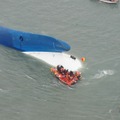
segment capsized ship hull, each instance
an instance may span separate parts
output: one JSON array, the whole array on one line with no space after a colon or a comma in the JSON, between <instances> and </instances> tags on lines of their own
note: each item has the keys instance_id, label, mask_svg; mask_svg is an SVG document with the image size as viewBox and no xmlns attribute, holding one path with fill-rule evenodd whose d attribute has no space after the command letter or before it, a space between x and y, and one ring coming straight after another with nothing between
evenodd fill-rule
<instances>
[{"instance_id":1,"label":"capsized ship hull","mask_svg":"<svg viewBox=\"0 0 120 120\"><path fill-rule=\"evenodd\" d=\"M56 39L52 37L43 35L35 34L26 32L18 31L11 29L3 27L0 27L0 44L5 46L8 47L12 48L16 50L18 50L26 54L34 57L35 58L42 60L47 63L51 65L56 67L59 64L63 65L66 69L73 70L77 70L82 67L82 65L81 61L74 57L70 55L63 53L70 50L70 45L65 42L61 40Z\"/></svg>"},{"instance_id":2,"label":"capsized ship hull","mask_svg":"<svg viewBox=\"0 0 120 120\"><path fill-rule=\"evenodd\" d=\"M44 52L58 52L69 51L70 49L70 45L65 42L61 40L56 39L52 37L43 35L36 34L25 32L18 31L11 29L6 28L4 27L0 27L0 44L1 44L8 47L21 51L32 52L34 51L41 52L39 51Z\"/></svg>"}]
</instances>

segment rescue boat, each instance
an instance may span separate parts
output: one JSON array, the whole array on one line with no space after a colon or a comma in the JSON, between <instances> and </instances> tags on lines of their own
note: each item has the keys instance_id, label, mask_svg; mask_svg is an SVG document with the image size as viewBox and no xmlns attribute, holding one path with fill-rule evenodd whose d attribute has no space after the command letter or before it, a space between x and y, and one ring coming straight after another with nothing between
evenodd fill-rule
<instances>
[{"instance_id":1,"label":"rescue boat","mask_svg":"<svg viewBox=\"0 0 120 120\"><path fill-rule=\"evenodd\" d=\"M72 75L74 76L69 76L69 74L63 74L58 71L57 68L53 68L55 67L51 68L51 71L55 76L58 80L65 84L69 86L76 84L81 78L81 73L77 71ZM68 73L69 73L69 72L68 71Z\"/></svg>"}]
</instances>

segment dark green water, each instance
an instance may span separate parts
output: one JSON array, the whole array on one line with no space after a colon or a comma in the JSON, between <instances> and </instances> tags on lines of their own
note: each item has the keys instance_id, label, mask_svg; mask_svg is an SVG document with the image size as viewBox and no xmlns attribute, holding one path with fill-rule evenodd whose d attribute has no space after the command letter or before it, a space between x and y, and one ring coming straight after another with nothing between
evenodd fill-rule
<instances>
[{"instance_id":1,"label":"dark green water","mask_svg":"<svg viewBox=\"0 0 120 120\"><path fill-rule=\"evenodd\" d=\"M64 85L57 80L50 72L50 66L46 64L42 61L32 58L21 53L17 51L1 46L0 47L0 119L3 120L119 120L120 118L120 48L120 12L119 3L115 5L112 5L101 3L96 0L27 0L21 1L13 0L5 0L0 2L0 25L3 26L23 31L44 34L56 37L69 43L72 48L69 53L74 55L80 58L83 56L87 59L82 70L83 80L71 88Z\"/></svg>"}]
</instances>

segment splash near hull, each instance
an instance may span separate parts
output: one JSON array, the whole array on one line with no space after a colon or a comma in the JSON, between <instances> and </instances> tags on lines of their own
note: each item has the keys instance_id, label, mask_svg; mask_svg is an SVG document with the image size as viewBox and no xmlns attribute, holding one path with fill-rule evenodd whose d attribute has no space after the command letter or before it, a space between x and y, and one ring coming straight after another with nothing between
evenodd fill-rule
<instances>
[{"instance_id":1,"label":"splash near hull","mask_svg":"<svg viewBox=\"0 0 120 120\"><path fill-rule=\"evenodd\" d=\"M61 40L56 39L52 37L43 35L36 34L25 32L18 31L10 29L4 27L0 27L0 44L1 44L8 47L21 51L31 52L36 51L41 52L39 51L44 52L58 52L69 51L70 49L70 45L65 42Z\"/></svg>"}]
</instances>

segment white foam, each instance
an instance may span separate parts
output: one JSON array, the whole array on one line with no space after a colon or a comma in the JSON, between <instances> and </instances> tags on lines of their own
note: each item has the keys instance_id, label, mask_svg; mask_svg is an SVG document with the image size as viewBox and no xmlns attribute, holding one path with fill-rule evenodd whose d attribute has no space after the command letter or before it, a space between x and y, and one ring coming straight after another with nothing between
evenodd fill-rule
<instances>
[{"instance_id":1,"label":"white foam","mask_svg":"<svg viewBox=\"0 0 120 120\"><path fill-rule=\"evenodd\" d=\"M102 71L98 71L97 75L96 73L95 76L92 78L97 78L98 79L108 75L113 75L114 73L114 71L112 70L100 70Z\"/></svg>"},{"instance_id":2,"label":"white foam","mask_svg":"<svg viewBox=\"0 0 120 120\"><path fill-rule=\"evenodd\" d=\"M66 69L75 71L81 68L82 68L82 62L78 59L77 58L75 59L71 58L69 54L62 53L50 52L24 52L24 53L34 57L38 59L42 60L51 65L56 67L56 66L60 64L61 65L63 65Z\"/></svg>"}]
</instances>

